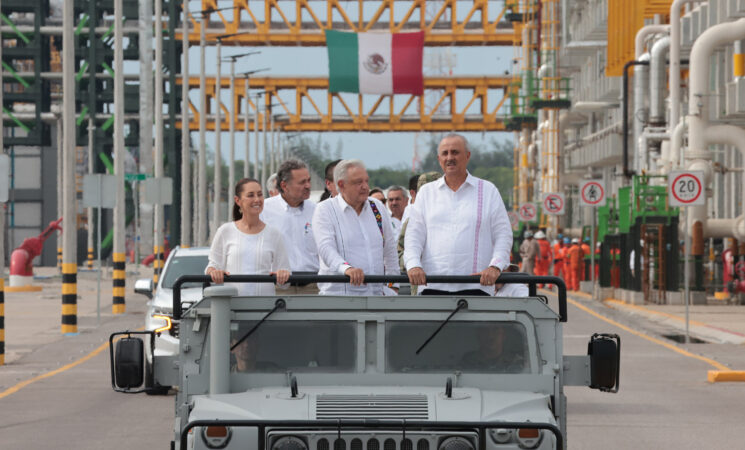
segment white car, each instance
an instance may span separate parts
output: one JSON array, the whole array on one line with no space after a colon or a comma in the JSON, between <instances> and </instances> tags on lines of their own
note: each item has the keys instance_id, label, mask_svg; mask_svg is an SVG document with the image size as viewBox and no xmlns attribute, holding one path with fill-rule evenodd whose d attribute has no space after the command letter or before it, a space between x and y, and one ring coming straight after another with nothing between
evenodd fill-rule
<instances>
[{"instance_id":1,"label":"white car","mask_svg":"<svg viewBox=\"0 0 745 450\"><path fill-rule=\"evenodd\" d=\"M155 356L171 356L179 353L178 324L171 321L173 305L173 292L172 288L177 279L184 275L203 275L208 262L209 247L182 248L176 247L170 253L166 261L157 286L153 289L152 278L140 279L135 282L135 292L145 295L150 299L145 320L145 330L150 331L155 331L154 352ZM186 283L182 289L182 305L189 305L201 299L203 287L198 283ZM152 360L149 349L146 353L149 365Z\"/></svg>"}]
</instances>

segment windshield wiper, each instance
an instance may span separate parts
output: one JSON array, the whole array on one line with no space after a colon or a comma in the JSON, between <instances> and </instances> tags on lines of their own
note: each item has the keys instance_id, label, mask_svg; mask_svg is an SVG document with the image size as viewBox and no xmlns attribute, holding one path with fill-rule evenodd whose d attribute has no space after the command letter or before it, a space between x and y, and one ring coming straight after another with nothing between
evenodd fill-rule
<instances>
[{"instance_id":1,"label":"windshield wiper","mask_svg":"<svg viewBox=\"0 0 745 450\"><path fill-rule=\"evenodd\" d=\"M286 305L285 300L280 298L276 300L274 308L267 313L258 323L243 336L234 344L231 346L230 350L232 351L258 329L264 322L267 318L275 312L280 309L285 309Z\"/></svg>"},{"instance_id":2,"label":"windshield wiper","mask_svg":"<svg viewBox=\"0 0 745 450\"><path fill-rule=\"evenodd\" d=\"M468 302L464 299L459 299L456 307L451 313L440 325L435 331L419 348L415 353L418 355L427 345L441 330L459 310L463 309L468 307Z\"/></svg>"}]
</instances>

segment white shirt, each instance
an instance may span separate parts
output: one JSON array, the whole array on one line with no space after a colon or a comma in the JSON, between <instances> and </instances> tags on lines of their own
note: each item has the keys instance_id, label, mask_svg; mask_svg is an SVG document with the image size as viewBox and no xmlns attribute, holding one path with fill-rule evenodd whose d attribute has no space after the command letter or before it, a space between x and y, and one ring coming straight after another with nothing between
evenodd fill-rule
<instances>
[{"instance_id":1,"label":"white shirt","mask_svg":"<svg viewBox=\"0 0 745 450\"><path fill-rule=\"evenodd\" d=\"M334 274L343 274L349 267L360 268L366 275L400 274L397 256L397 245L389 214L382 203L376 199L370 198L364 202L360 215L339 195L317 205L313 220L313 231L320 258L320 267L319 274L325 275ZM360 295L383 295L383 283L354 286L348 283L319 283L320 294L329 295L343 294ZM382 232L371 206L370 201L374 202L381 217Z\"/></svg>"},{"instance_id":2,"label":"white shirt","mask_svg":"<svg viewBox=\"0 0 745 450\"><path fill-rule=\"evenodd\" d=\"M525 297L529 296L529 289L526 284L518 283L505 283L500 289L496 291L495 296L500 297Z\"/></svg>"},{"instance_id":3,"label":"white shirt","mask_svg":"<svg viewBox=\"0 0 745 450\"><path fill-rule=\"evenodd\" d=\"M291 271L296 272L317 272L319 267L318 256L312 230L312 219L314 210L316 206L311 200L305 200L299 207L291 207L280 194L265 200L261 220L279 230L284 237L291 264Z\"/></svg>"},{"instance_id":4,"label":"white shirt","mask_svg":"<svg viewBox=\"0 0 745 450\"><path fill-rule=\"evenodd\" d=\"M244 274L268 274L281 269L289 270L290 264L281 233L275 228L268 225L260 232L254 235L244 233L238 229L235 222L231 221L220 226L216 232L211 245L208 259L208 263L205 274L210 267L225 271L233 275ZM236 285L240 295L275 295L273 283L241 283Z\"/></svg>"},{"instance_id":5,"label":"white shirt","mask_svg":"<svg viewBox=\"0 0 745 450\"><path fill-rule=\"evenodd\" d=\"M395 217L391 216L391 223L393 231L395 235L396 240L397 242L400 235L402 224L402 220L400 220Z\"/></svg>"},{"instance_id":6,"label":"white shirt","mask_svg":"<svg viewBox=\"0 0 745 450\"><path fill-rule=\"evenodd\" d=\"M498 190L492 183L473 176L469 173L464 183L454 192L445 182L445 176L422 187L410 212L405 241L404 260L407 271L420 266L427 275L468 275L480 272L492 265L503 271L509 264L512 241L512 230L507 212ZM470 289L481 289L490 294L494 293L494 287L477 284L433 284L424 286L418 292L428 287L448 291L456 291Z\"/></svg>"}]
</instances>

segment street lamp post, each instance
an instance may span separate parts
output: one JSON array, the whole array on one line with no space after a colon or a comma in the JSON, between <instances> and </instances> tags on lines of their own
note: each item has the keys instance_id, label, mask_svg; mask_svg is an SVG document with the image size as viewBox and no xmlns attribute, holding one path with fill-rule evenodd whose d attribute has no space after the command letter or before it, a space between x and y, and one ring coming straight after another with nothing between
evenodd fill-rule
<instances>
[{"instance_id":1,"label":"street lamp post","mask_svg":"<svg viewBox=\"0 0 745 450\"><path fill-rule=\"evenodd\" d=\"M235 184L235 122L237 118L237 110L239 107L235 101L235 63L238 58L250 56L261 52L256 51L229 56L222 60L230 62L230 80L231 102L229 134L230 147L229 152L228 177L228 197L227 220L232 220L232 212L230 206L231 191ZM248 161L245 162L247 168ZM220 40L222 37L218 37Z\"/></svg>"}]
</instances>

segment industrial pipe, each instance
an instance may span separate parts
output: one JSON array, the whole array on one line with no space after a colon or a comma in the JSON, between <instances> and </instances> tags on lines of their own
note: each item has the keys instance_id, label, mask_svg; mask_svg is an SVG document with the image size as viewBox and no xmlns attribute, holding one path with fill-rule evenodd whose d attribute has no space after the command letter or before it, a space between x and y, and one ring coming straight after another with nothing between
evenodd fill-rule
<instances>
[{"instance_id":1,"label":"industrial pipe","mask_svg":"<svg viewBox=\"0 0 745 450\"><path fill-rule=\"evenodd\" d=\"M669 129L676 127L680 118L680 105L681 101L680 92L680 68L681 64L680 57L681 25L681 10L684 5L699 0L674 0L670 7L670 37L671 41L670 52L670 76L669 80L670 96L670 105L671 109Z\"/></svg>"},{"instance_id":2,"label":"industrial pipe","mask_svg":"<svg viewBox=\"0 0 745 450\"><path fill-rule=\"evenodd\" d=\"M666 59L670 45L670 37L667 36L660 39L653 44L651 52L650 65L650 98L649 121L650 125L664 125L666 118L666 114L664 102L666 87Z\"/></svg>"},{"instance_id":3,"label":"industrial pipe","mask_svg":"<svg viewBox=\"0 0 745 450\"><path fill-rule=\"evenodd\" d=\"M745 145L745 131L737 127L725 125L709 126L709 61L716 48L738 40L745 39L745 18L733 22L723 23L710 28L703 32L694 43L691 52L689 101L688 105L689 139L687 158L690 162L687 167L690 170L704 170L704 187L708 188L713 176L711 164L711 154L708 148L708 144L722 144L735 146L742 152ZM689 207L689 213L687 219L688 230L698 230L696 224L700 223L703 229L707 221L707 205ZM702 230L702 236L707 231Z\"/></svg>"},{"instance_id":4,"label":"industrial pipe","mask_svg":"<svg viewBox=\"0 0 745 450\"><path fill-rule=\"evenodd\" d=\"M649 69L648 65L638 65L634 67L634 87L633 136L632 141L637 143L634 153L634 169L635 173L642 173L646 168L646 161L647 157L645 148L638 145L643 131L648 122L649 110L647 104L647 98L649 87ZM649 62L650 58L649 53L645 53L636 60Z\"/></svg>"},{"instance_id":5,"label":"industrial pipe","mask_svg":"<svg viewBox=\"0 0 745 450\"><path fill-rule=\"evenodd\" d=\"M628 159L628 136L629 132L628 117L628 69L633 66L642 65L649 65L649 61L632 60L626 63L623 69L622 104L622 128L623 140L622 144L623 152L623 173L626 179L630 179L634 175L634 171L630 170Z\"/></svg>"},{"instance_id":6,"label":"industrial pipe","mask_svg":"<svg viewBox=\"0 0 745 450\"><path fill-rule=\"evenodd\" d=\"M639 29L636 34L635 39L635 59L639 59L644 52L645 48L645 41L648 36L652 34L663 33L668 33L671 25L663 24L653 24L649 25L646 25Z\"/></svg>"}]
</instances>

